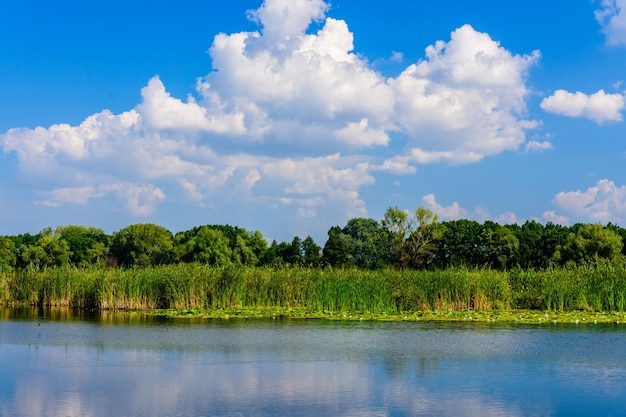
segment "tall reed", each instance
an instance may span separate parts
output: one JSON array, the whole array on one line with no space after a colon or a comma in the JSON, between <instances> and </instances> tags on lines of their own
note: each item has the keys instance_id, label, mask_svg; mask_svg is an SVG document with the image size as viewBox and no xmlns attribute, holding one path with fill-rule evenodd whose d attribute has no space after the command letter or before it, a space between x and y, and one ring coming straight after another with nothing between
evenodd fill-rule
<instances>
[{"instance_id":1,"label":"tall reed","mask_svg":"<svg viewBox=\"0 0 626 417\"><path fill-rule=\"evenodd\" d=\"M574 309L625 311L626 307L626 267L625 263L597 261L592 263L537 271L517 269L509 271L457 268L436 271L332 269L285 268L211 267L200 264L181 264L157 267L123 269L91 268L58 268L41 271L27 270L0 274L0 303L6 305L66 306L76 308L123 309L186 308L249 308L280 307L335 312L390 313L423 310L476 310L513 309L569 310Z\"/></svg>"}]
</instances>

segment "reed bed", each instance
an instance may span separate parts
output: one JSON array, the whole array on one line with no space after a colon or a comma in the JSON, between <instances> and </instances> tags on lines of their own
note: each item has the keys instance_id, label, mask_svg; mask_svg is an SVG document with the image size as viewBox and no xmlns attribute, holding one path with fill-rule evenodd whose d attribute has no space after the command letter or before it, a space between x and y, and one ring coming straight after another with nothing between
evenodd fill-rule
<instances>
[{"instance_id":1,"label":"reed bed","mask_svg":"<svg viewBox=\"0 0 626 417\"><path fill-rule=\"evenodd\" d=\"M0 274L0 305L47 306L110 310L180 309L294 308L322 312L346 312L384 314L431 310L508 310L512 309L614 311L623 312L626 308L626 268L624 264L598 261L593 263L538 271L517 269L509 271L457 268L437 271L332 269L284 268L211 267L203 264L181 264L156 267L123 269L113 268L58 268L41 271L27 270Z\"/></svg>"}]
</instances>

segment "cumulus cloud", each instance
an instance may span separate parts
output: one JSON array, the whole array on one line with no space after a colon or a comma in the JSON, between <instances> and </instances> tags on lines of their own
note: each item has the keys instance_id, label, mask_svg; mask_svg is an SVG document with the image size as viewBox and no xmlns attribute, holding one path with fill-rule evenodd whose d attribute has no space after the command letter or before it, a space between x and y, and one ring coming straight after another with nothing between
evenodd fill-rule
<instances>
[{"instance_id":1,"label":"cumulus cloud","mask_svg":"<svg viewBox=\"0 0 626 417\"><path fill-rule=\"evenodd\" d=\"M602 0L600 9L596 10L595 15L596 19L600 24L603 31L606 37L606 44L610 46L622 46L626 45L626 0Z\"/></svg>"},{"instance_id":2,"label":"cumulus cloud","mask_svg":"<svg viewBox=\"0 0 626 417\"><path fill-rule=\"evenodd\" d=\"M429 194L422 197L422 201L425 207L429 209L440 216L444 220L451 220L466 219L469 217L469 213L464 208L460 207L459 202L454 202L448 206L443 206L437 202L434 194Z\"/></svg>"},{"instance_id":3,"label":"cumulus cloud","mask_svg":"<svg viewBox=\"0 0 626 417\"><path fill-rule=\"evenodd\" d=\"M243 114L235 111L231 114L221 114L219 106L215 104L209 108L198 105L191 94L187 103L172 97L166 90L159 77L155 76L149 82L147 86L142 89L141 94L144 100L136 109L142 116L146 126L155 129L203 130L221 133L241 134L245 132L243 121Z\"/></svg>"},{"instance_id":4,"label":"cumulus cloud","mask_svg":"<svg viewBox=\"0 0 626 417\"><path fill-rule=\"evenodd\" d=\"M589 187L587 190L567 191L560 192L554 197L553 202L562 211L579 221L584 222L596 222L605 223L609 222L622 223L626 218L626 186L617 186L614 182L607 179L602 179L597 182L595 186ZM555 216L555 212L548 212L548 216ZM564 220L568 218L562 216Z\"/></svg>"},{"instance_id":5,"label":"cumulus cloud","mask_svg":"<svg viewBox=\"0 0 626 417\"><path fill-rule=\"evenodd\" d=\"M410 66L395 79L388 81L396 95L395 122L408 134L415 162L422 163L448 161L460 163L475 162L486 156L497 154L507 150L517 150L525 141L525 131L537 127L537 122L522 118L526 111L525 101L528 91L525 82L529 68L538 61L540 55L538 51L522 56L512 54L491 38L488 34L475 31L471 26L466 25L452 32L450 42L439 41L426 48L426 59Z\"/></svg>"},{"instance_id":6,"label":"cumulus cloud","mask_svg":"<svg viewBox=\"0 0 626 417\"><path fill-rule=\"evenodd\" d=\"M392 126L390 119L393 107L393 94L382 76L369 67L367 62L353 53L353 37L345 21L326 18L324 25L316 34L305 34L306 24L289 29L288 42L275 52L276 41L266 45L266 35L272 25L284 26L273 19L262 21L264 28L263 33L217 34L210 50L213 66L218 70L208 74L197 86L206 106L218 101L225 112L238 111L244 115L247 133L267 141L290 142L297 141L317 144L321 141L338 146L344 145L357 147L388 144L389 139L384 131ZM311 19L320 17L318 8L312 8L312 1L289 2L289 13L301 6ZM268 7L272 2L267 1L263 7Z\"/></svg>"},{"instance_id":7,"label":"cumulus cloud","mask_svg":"<svg viewBox=\"0 0 626 417\"><path fill-rule=\"evenodd\" d=\"M570 117L578 117L590 119L599 124L609 121L622 121L622 113L625 103L624 96L620 94L608 94L602 89L595 93L588 95L581 92L571 93L561 89L555 91L554 94L543 99L539 106L545 111Z\"/></svg>"},{"instance_id":8,"label":"cumulus cloud","mask_svg":"<svg viewBox=\"0 0 626 417\"><path fill-rule=\"evenodd\" d=\"M449 41L438 41L427 47L424 59L407 67L399 76L388 78L377 72L368 60L354 51L354 36L345 21L328 17L329 4L321 0L265 0L259 9L248 12L249 18L259 23L259 31L217 34L209 48L213 69L198 80L195 91L183 100L172 96L157 75L141 90L142 101L134 108L117 115L105 110L89 117L77 126L62 124L32 129L12 129L0 136L3 151L16 153L22 177L37 184L40 205L86 204L110 196L119 200L130 214L149 215L164 201L183 201L204 206L237 202L293 206L297 218L309 218L324 212L325 204L343 208L345 217L366 215L365 205L358 191L375 183L374 173L414 174L418 163L475 163L488 156L519 149L526 141L525 132L537 126L537 122L526 118L526 80L530 67L540 59L538 51L516 56L490 37L466 25L453 31ZM370 148L386 148L385 158L378 159ZM530 142L526 149L545 149L549 145ZM405 148L390 147L396 134ZM307 32L313 20L320 23L316 33ZM461 207L439 208L450 216ZM398 63L404 55L394 52L392 59Z\"/></svg>"}]
</instances>

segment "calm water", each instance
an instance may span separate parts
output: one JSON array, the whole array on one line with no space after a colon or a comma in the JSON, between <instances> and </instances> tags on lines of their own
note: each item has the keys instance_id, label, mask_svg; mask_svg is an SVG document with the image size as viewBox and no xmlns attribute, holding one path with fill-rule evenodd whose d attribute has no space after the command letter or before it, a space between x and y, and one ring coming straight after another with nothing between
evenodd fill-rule
<instances>
[{"instance_id":1,"label":"calm water","mask_svg":"<svg viewBox=\"0 0 626 417\"><path fill-rule=\"evenodd\" d=\"M546 325L540 326L434 323L327 322L309 320L235 321L137 319L126 315L82 317L60 312L0 310L0 416L411 416L626 416L626 328L621 325Z\"/></svg>"}]
</instances>

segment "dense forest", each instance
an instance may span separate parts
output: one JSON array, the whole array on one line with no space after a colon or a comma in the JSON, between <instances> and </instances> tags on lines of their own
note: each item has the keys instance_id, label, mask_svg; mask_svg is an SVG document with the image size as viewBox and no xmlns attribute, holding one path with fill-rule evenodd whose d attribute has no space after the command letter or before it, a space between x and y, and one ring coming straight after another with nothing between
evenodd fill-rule
<instances>
[{"instance_id":1,"label":"dense forest","mask_svg":"<svg viewBox=\"0 0 626 417\"><path fill-rule=\"evenodd\" d=\"M440 270L458 267L508 270L515 268L542 270L552 266L575 264L600 258L610 260L621 259L625 254L626 229L614 224L577 224L567 226L529 221L523 224L501 225L491 221L480 222L468 220L439 221L438 216L429 210L419 206L412 214L391 206L380 221L369 218L352 218L345 226L331 226L323 248L309 236L303 239L297 236L290 242L267 242L260 232L229 225L205 225L174 234L165 228L154 224L133 224L109 235L99 228L72 225L46 229L36 234L24 234L0 237L0 271L31 269L39 270L66 266L83 267L96 265L107 267L151 266L184 263L198 263L214 266L242 265L249 266L351 267L372 270L394 267L398 269Z\"/></svg>"}]
</instances>

